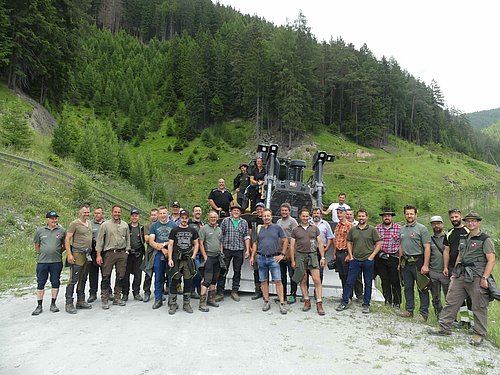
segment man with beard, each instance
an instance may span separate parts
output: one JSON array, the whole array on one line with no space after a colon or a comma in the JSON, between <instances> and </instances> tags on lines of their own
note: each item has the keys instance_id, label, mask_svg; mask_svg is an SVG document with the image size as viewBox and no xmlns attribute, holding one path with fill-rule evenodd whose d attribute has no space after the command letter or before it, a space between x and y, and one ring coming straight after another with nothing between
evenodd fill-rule
<instances>
[{"instance_id":1,"label":"man with beard","mask_svg":"<svg viewBox=\"0 0 500 375\"><path fill-rule=\"evenodd\" d=\"M441 291L442 289L445 297L446 297L450 280L448 277L443 274L444 264L443 258L444 246L443 242L445 238L445 235L443 231L443 220L441 216L432 216L430 220L433 231L433 235L431 237L431 252L429 268L429 276L432 282L431 290L432 298L432 303L437 317L443 308L441 297Z\"/></svg>"},{"instance_id":2,"label":"man with beard","mask_svg":"<svg viewBox=\"0 0 500 375\"><path fill-rule=\"evenodd\" d=\"M193 228L199 233L200 230L204 225L201 218L202 216L202 208L198 205L194 205L192 209L192 217L188 220L188 225ZM192 280L191 297L193 299L200 299L201 284L202 278L198 271ZM201 252L198 252L194 260L197 271L203 261L203 258Z\"/></svg>"},{"instance_id":3,"label":"man with beard","mask_svg":"<svg viewBox=\"0 0 500 375\"><path fill-rule=\"evenodd\" d=\"M443 274L450 277L455 266L459 251L459 244L461 240L465 240L469 233L469 229L463 224L461 211L458 209L450 209L448 212L450 221L453 227L447 231L444 240L444 250L443 255L444 267ZM473 314L471 310L472 303L470 298L468 296L460 308L459 315L459 321L453 324L458 328L464 328L462 327L470 328Z\"/></svg>"},{"instance_id":4,"label":"man with beard","mask_svg":"<svg viewBox=\"0 0 500 375\"><path fill-rule=\"evenodd\" d=\"M89 262L89 270L88 274L89 286L89 297L87 301L89 303L95 302L97 298L98 284L99 272L100 268L97 264L95 260L96 256L95 243L99 229L101 225L104 221L104 215L102 207L96 207L93 214L93 220L91 221L92 227L92 262ZM111 289L109 293L112 293Z\"/></svg>"},{"instance_id":5,"label":"man with beard","mask_svg":"<svg viewBox=\"0 0 500 375\"><path fill-rule=\"evenodd\" d=\"M102 308L106 310L109 309L109 293L110 279L113 267L115 267L116 276L113 305L123 306L127 303L120 298L122 290L124 276L126 271L128 255L131 249L130 242L130 231L127 223L121 220L121 205L115 204L112 208L112 219L105 221L100 227L96 241L96 250L97 252L96 261L98 265L102 266L101 298L102 304Z\"/></svg>"},{"instance_id":6,"label":"man with beard","mask_svg":"<svg viewBox=\"0 0 500 375\"><path fill-rule=\"evenodd\" d=\"M170 282L169 314L174 315L177 309L177 286L180 282L182 276L184 286L183 293L183 310L189 313L194 313L190 304L191 284L193 276L197 273L194 263L194 259L198 251L198 231L188 225L189 215L188 211L182 210L180 213L180 225L170 231L168 245L168 259Z\"/></svg>"},{"instance_id":7,"label":"man with beard","mask_svg":"<svg viewBox=\"0 0 500 375\"><path fill-rule=\"evenodd\" d=\"M400 238L401 225L393 222L393 219L396 214L392 208L384 208L380 214L383 222L375 227L381 239L381 248L379 253L375 260L375 269L381 280L383 293L386 305L392 305L396 311L396 313L400 313L401 295L401 289L399 277L399 270Z\"/></svg>"},{"instance_id":8,"label":"man with beard","mask_svg":"<svg viewBox=\"0 0 500 375\"><path fill-rule=\"evenodd\" d=\"M153 271L155 254L155 249L150 245L149 240L150 236L149 235L151 226L158 220L158 209L154 207L150 212L149 218L150 222L144 225L144 238L147 245L145 254L143 262L141 268L145 273L143 285L143 289L144 293L143 302L147 303L150 301L151 293L151 287Z\"/></svg>"},{"instance_id":9,"label":"man with beard","mask_svg":"<svg viewBox=\"0 0 500 375\"><path fill-rule=\"evenodd\" d=\"M293 270L291 266L290 257L289 246L291 235L293 229L298 226L297 222L294 218L290 216L291 208L290 203L283 203L280 208L280 213L281 217L278 219L277 223L283 230L288 240L288 244L287 248L285 252L285 258L280 264L281 278L285 295L286 297L287 289L287 272L291 283L290 293L287 299L288 304L292 304L296 302L297 284L296 282L292 280Z\"/></svg>"},{"instance_id":10,"label":"man with beard","mask_svg":"<svg viewBox=\"0 0 500 375\"><path fill-rule=\"evenodd\" d=\"M413 205L408 205L404 207L406 223L401 229L401 253L400 251L401 264L400 268L404 284L404 290L406 303L405 310L399 316L412 319L415 306L414 295L414 287L418 277L418 273L423 275L427 274L429 270L430 252L430 245L431 239L428 230L424 225L417 222L417 208ZM418 289L420 304L420 314L418 318L419 321L427 321L429 304L429 293L427 289L423 291Z\"/></svg>"},{"instance_id":11,"label":"man with beard","mask_svg":"<svg viewBox=\"0 0 500 375\"><path fill-rule=\"evenodd\" d=\"M242 163L239 168L240 172L235 178L233 182L234 189L237 194L237 202L242 208L242 212L245 212L248 206L248 198L245 194L247 188L250 184L250 176L248 173L248 164Z\"/></svg>"},{"instance_id":12,"label":"man with beard","mask_svg":"<svg viewBox=\"0 0 500 375\"><path fill-rule=\"evenodd\" d=\"M325 244L325 255L333 241L334 235L331 228L330 224L326 221L322 219L322 210L318 207L313 209L312 213L312 217L310 223L318 227L323 244ZM323 283L323 273L324 269L320 267L320 279ZM321 257L318 249L317 254L319 262Z\"/></svg>"},{"instance_id":13,"label":"man with beard","mask_svg":"<svg viewBox=\"0 0 500 375\"><path fill-rule=\"evenodd\" d=\"M256 157L256 164L250 174L250 180L251 186L250 190L251 208L252 213L256 208L256 204L263 201L262 196L262 192L264 188L266 171L264 167L262 157Z\"/></svg>"},{"instance_id":14,"label":"man with beard","mask_svg":"<svg viewBox=\"0 0 500 375\"><path fill-rule=\"evenodd\" d=\"M130 275L133 274L132 292L134 300L139 301L144 301L140 293L140 288L142 276L141 263L145 250L144 243L145 245L144 230L143 226L139 224L140 214L137 209L132 209L130 217L131 221L129 225L131 248L130 252L128 256L122 291L122 300L127 301L129 296L130 286Z\"/></svg>"},{"instance_id":15,"label":"man with beard","mask_svg":"<svg viewBox=\"0 0 500 375\"><path fill-rule=\"evenodd\" d=\"M65 311L71 314L76 314L78 309L91 309L93 306L85 301L85 284L87 276L90 254L92 246L92 226L89 219L90 215L90 210L89 205L85 204L80 207L78 219L71 222L67 231L65 239L65 246L67 257L67 262L70 268L70 277L66 289L65 297L66 299ZM78 283L76 290L77 298L76 309L73 303L74 287Z\"/></svg>"}]
</instances>

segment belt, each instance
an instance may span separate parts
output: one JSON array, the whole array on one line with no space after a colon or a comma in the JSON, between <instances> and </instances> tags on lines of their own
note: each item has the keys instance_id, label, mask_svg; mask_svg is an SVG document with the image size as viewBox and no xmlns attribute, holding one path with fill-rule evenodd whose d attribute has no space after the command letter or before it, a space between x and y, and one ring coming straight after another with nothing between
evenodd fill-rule
<instances>
[{"instance_id":1,"label":"belt","mask_svg":"<svg viewBox=\"0 0 500 375\"><path fill-rule=\"evenodd\" d=\"M337 252L342 251L340 252L349 251L347 249L338 249L336 250Z\"/></svg>"},{"instance_id":2,"label":"belt","mask_svg":"<svg viewBox=\"0 0 500 375\"><path fill-rule=\"evenodd\" d=\"M109 249L111 250L115 253L127 251L126 250L125 248L121 249Z\"/></svg>"},{"instance_id":3,"label":"belt","mask_svg":"<svg viewBox=\"0 0 500 375\"><path fill-rule=\"evenodd\" d=\"M281 253L277 253L266 255L267 254L258 253L258 255L268 258L269 258L281 255Z\"/></svg>"}]
</instances>

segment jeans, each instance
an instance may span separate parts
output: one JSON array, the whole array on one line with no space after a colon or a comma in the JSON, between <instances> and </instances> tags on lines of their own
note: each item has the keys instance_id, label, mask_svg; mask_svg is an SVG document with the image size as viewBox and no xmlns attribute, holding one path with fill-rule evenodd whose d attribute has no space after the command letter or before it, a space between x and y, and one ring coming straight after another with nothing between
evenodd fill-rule
<instances>
[{"instance_id":1,"label":"jeans","mask_svg":"<svg viewBox=\"0 0 500 375\"><path fill-rule=\"evenodd\" d=\"M233 272L232 287L232 291L238 291L240 286L241 274L241 270L243 262L243 250L232 250L224 249L224 262L228 271L232 259L233 263ZM225 288L226 278L225 276L221 276L217 284L217 291L219 294L223 294Z\"/></svg>"},{"instance_id":2,"label":"jeans","mask_svg":"<svg viewBox=\"0 0 500 375\"><path fill-rule=\"evenodd\" d=\"M155 300L162 301L163 295L163 286L164 276L167 265L167 263L162 252L158 251L155 255L153 268L154 276L154 288L155 286L154 292Z\"/></svg>"},{"instance_id":3,"label":"jeans","mask_svg":"<svg viewBox=\"0 0 500 375\"><path fill-rule=\"evenodd\" d=\"M417 263L411 263L402 268L401 271L402 276L404 285L404 291L406 302L405 310L413 313L415 308L414 293L414 286L416 282L417 276L417 272L421 272L417 267ZM420 302L420 314L427 319L428 315L429 304L430 300L428 291L423 293L418 291Z\"/></svg>"},{"instance_id":4,"label":"jeans","mask_svg":"<svg viewBox=\"0 0 500 375\"><path fill-rule=\"evenodd\" d=\"M257 259L259 274L259 281L265 281L269 280L269 271L273 281L281 280L281 276L280 265L273 257L268 257L258 254Z\"/></svg>"},{"instance_id":5,"label":"jeans","mask_svg":"<svg viewBox=\"0 0 500 375\"><path fill-rule=\"evenodd\" d=\"M349 262L349 269L346 286L343 290L342 300L342 304L347 305L352 294L355 283L359 273L362 272L364 281L363 305L368 306L370 305L372 290L372 283L374 272L374 261L368 259L363 261L354 259Z\"/></svg>"},{"instance_id":6,"label":"jeans","mask_svg":"<svg viewBox=\"0 0 500 375\"><path fill-rule=\"evenodd\" d=\"M283 261L281 262L280 263L281 279L283 286L285 295L286 295L287 287L287 278L288 280L287 273L289 274L291 287L290 288L290 295L295 296L296 296L298 287L296 282L294 282L291 278L294 272L290 261Z\"/></svg>"}]
</instances>

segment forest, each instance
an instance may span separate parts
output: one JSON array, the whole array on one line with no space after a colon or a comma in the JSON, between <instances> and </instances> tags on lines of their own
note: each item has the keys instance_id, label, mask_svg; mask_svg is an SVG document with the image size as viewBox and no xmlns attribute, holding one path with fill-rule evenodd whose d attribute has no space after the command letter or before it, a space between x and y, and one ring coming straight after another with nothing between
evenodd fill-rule
<instances>
[{"instance_id":1,"label":"forest","mask_svg":"<svg viewBox=\"0 0 500 375\"><path fill-rule=\"evenodd\" d=\"M435 143L491 163L500 159L500 145L498 141L472 128L466 115L446 102L437 82L423 82L401 67L395 59L374 56L366 44L359 49L341 39L319 42L311 32L305 14L298 14L296 20L285 26L276 26L259 17L240 14L231 8L205 0L0 0L0 75L11 88L24 91L58 115L59 124L54 137L53 150L60 156L76 155L81 147L104 137L118 148L121 142L139 143L149 132L157 130L166 118L173 118L176 126L171 130L181 141L190 141L205 129L237 118L254 122L256 140L269 128L282 134L289 144L299 135L324 125L333 133L343 135L362 145L379 146L387 144L390 136L419 144ZM76 125L65 112L70 106L86 107L101 120L98 124ZM95 160L88 165L104 170L128 172L115 161L106 166Z\"/></svg>"}]
</instances>

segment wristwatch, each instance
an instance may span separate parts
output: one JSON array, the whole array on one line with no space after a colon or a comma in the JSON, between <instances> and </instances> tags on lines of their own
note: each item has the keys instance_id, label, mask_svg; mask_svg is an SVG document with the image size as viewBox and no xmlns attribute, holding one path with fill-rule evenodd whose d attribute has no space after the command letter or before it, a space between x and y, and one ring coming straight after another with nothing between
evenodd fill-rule
<instances>
[{"instance_id":1,"label":"wristwatch","mask_svg":"<svg viewBox=\"0 0 500 375\"><path fill-rule=\"evenodd\" d=\"M481 279L486 280L487 280L487 278L483 276L482 275Z\"/></svg>"},{"instance_id":2,"label":"wristwatch","mask_svg":"<svg viewBox=\"0 0 500 375\"><path fill-rule=\"evenodd\" d=\"M326 258L325 257L321 257L321 260L325 260Z\"/></svg>"}]
</instances>

